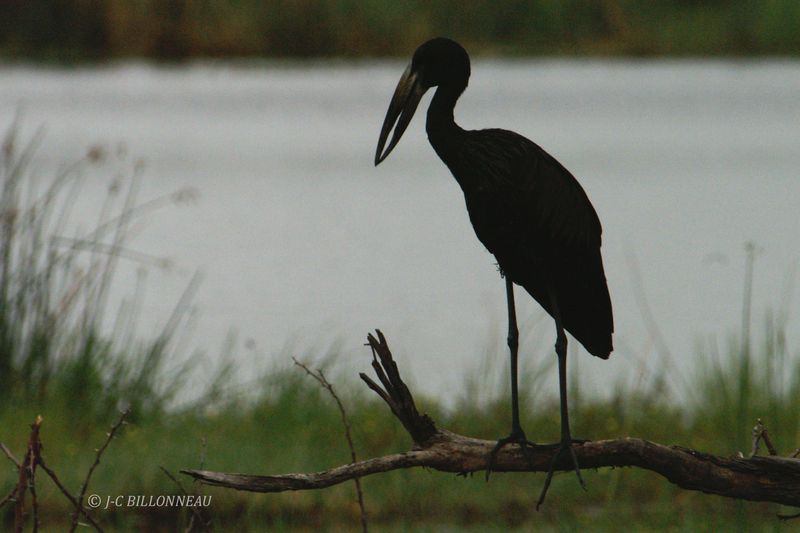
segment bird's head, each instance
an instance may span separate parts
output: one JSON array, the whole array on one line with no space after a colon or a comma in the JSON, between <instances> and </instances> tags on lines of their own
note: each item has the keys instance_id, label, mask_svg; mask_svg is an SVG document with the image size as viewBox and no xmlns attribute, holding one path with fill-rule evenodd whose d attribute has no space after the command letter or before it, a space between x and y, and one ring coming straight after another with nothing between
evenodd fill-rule
<instances>
[{"instance_id":1,"label":"bird's head","mask_svg":"<svg viewBox=\"0 0 800 533\"><path fill-rule=\"evenodd\" d=\"M399 81L395 90L382 127L375 156L375 165L383 161L397 144L411 120L422 96L430 87L445 86L452 87L460 93L466 86L470 75L470 61L467 53L461 45L449 39L443 38L434 38L424 43L416 50L410 63ZM392 138L385 150L383 150L391 130L395 129Z\"/></svg>"}]
</instances>

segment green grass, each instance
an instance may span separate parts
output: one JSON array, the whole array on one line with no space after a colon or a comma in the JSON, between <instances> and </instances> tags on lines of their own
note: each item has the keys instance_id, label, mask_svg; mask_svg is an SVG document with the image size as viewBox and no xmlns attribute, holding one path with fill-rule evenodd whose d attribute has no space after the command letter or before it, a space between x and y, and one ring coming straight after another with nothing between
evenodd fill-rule
<instances>
[{"instance_id":1,"label":"green grass","mask_svg":"<svg viewBox=\"0 0 800 533\"><path fill-rule=\"evenodd\" d=\"M167 373L165 364L179 349L191 287L160 335L148 341L135 338L136 294L116 315L107 311L106 295L119 262L131 256L126 232L132 219L180 198L140 203L135 196L137 173L119 183L98 211L96 228L65 241L59 232L69 224L71 200L86 173L106 163L95 149L36 193L30 162L36 144L20 142L13 127L2 146L0 213L4 267L0 274L0 439L19 456L24 452L31 420L41 413L44 457L69 489L76 493L120 406L132 407L131 421L105 453L87 494L174 494L179 490L159 469L199 468L264 474L321 470L350 460L337 407L319 385L290 363L292 354L323 367L349 412L357 452L360 459L409 449L410 439L382 403L355 377L337 372L335 343L326 356L288 353L266 373L244 386L234 387L227 381L230 365L210 372L214 380L189 404L174 401L189 387L186 368ZM634 531L779 531L786 526L777 521L778 505L739 502L678 489L656 475L637 469L607 469L583 472L590 490L584 493L572 475L557 475L542 512L533 511L544 476L537 474L495 474L489 484L479 474L468 478L418 468L365 477L363 487L372 528L383 531L496 531L536 529L546 531L618 531L621 524ZM750 428L762 417L779 451L787 455L800 443L800 358L786 344L787 313L781 311L765 318L763 344L750 349L750 334L734 337L721 349L711 342L698 348L697 367L683 388L667 393L663 381L644 376L637 388L620 388L605 399L572 396L573 434L597 439L636 436L666 444L679 444L725 455L750 451ZM189 489L213 496L210 514L217 530L270 531L356 530L360 520L354 489L350 483L322 491L261 495L193 485L183 479ZM445 409L439 398L417 397L418 403L443 428L490 440L508 432L508 391L483 379L505 355L485 351L483 365L466 376L463 391L453 406ZM119 509L95 512L109 530L175 531L187 524L187 511ZM551 440L559 433L556 398L526 397L523 423L534 440ZM70 505L42 473L37 482L44 530L61 531L69 521ZM527 391L554 375L553 363L543 356L541 366L523 369ZM16 483L16 472L0 459L0 498ZM0 509L0 529L12 526L13 508ZM669 372L654 368L652 376Z\"/></svg>"},{"instance_id":2,"label":"green grass","mask_svg":"<svg viewBox=\"0 0 800 533\"><path fill-rule=\"evenodd\" d=\"M617 530L621 520L640 531L732 530L738 524L750 531L777 530L778 505L742 503L678 489L654 474L634 469L608 469L584 472L590 490L583 494L573 476L558 475L542 513L532 509L543 479L542 475L496 474L487 485L480 474L467 478L418 469L377 475L362 480L371 523L379 529L411 530L472 527L476 530L540 526L557 530ZM255 473L277 473L320 470L349 461L349 454L336 407L318 385L296 368L276 368L252 387L258 394L246 400L229 399L216 405L138 418L110 447L88 492L105 495L174 493L178 491L157 467L161 465L174 472L184 467ZM635 435L666 444L678 444L724 454L735 454L737 435L744 435L749 447L749 431L754 419L741 426L732 425L738 405L734 396L719 395L709 386L699 399L704 406L677 405L646 392L635 394L620 392L608 401L584 401L572 412L575 433L596 439ZM213 495L211 514L219 527L259 531L267 524L281 531L317 527L355 529L359 519L352 483L322 491L265 495L243 493L208 487L195 487L203 493ZM75 411L68 405L51 400L43 405L29 405L0 410L0 438L17 451L24 449L27 425L38 412L46 416L42 432L46 458L68 486L77 489L111 420L77 431ZM406 450L411 443L399 424L355 379L328 371L352 418L355 446L361 458ZM505 433L509 415L506 396L499 396L487 404L460 404L456 410L441 409L432 397L419 400L443 428L490 439ZM797 441L797 387L793 383L792 394L768 396L753 406L753 414L763 417L782 453L790 452ZM121 528L144 523L149 531L159 523L165 532L173 530L186 521L185 513L139 513L127 509L97 513ZM525 426L543 440L558 434L557 405L551 401L526 410ZM68 504L41 476L39 495L52 520L68 515ZM707 386L705 379L735 387L736 381L723 374L700 376L694 386ZM0 490L9 490L15 480L10 468L0 475ZM737 505L743 505L747 513L736 515ZM790 366L796 374L800 368L796 362Z\"/></svg>"},{"instance_id":3,"label":"green grass","mask_svg":"<svg viewBox=\"0 0 800 533\"><path fill-rule=\"evenodd\" d=\"M184 369L166 373L163 361L175 354L185 322L189 301L198 280L193 279L160 334L149 340L136 339L135 333L140 312L140 295L132 294L115 313L109 309L109 292L122 260L136 260L141 273L163 262L128 248L130 225L159 207L184 201L191 195L186 190L140 203L137 197L142 165L125 161L99 146L93 147L80 159L59 169L53 178L36 175L31 162L42 136L38 133L28 140L20 139L17 124L12 125L3 139L0 157L0 360L0 403L65 403L82 414L81 420L92 421L107 420L121 405L128 404L140 415L161 412L180 388ZM97 209L95 227L88 231L70 230L75 224L75 202L90 172L117 174L110 182L106 200Z\"/></svg>"}]
</instances>

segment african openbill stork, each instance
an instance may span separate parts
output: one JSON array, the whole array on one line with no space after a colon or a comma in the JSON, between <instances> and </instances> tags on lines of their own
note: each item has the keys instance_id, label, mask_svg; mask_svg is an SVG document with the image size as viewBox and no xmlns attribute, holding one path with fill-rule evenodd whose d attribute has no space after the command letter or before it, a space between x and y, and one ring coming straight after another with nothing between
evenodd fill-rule
<instances>
[{"instance_id":1,"label":"african openbill stork","mask_svg":"<svg viewBox=\"0 0 800 533\"><path fill-rule=\"evenodd\" d=\"M512 427L509 436L499 439L488 459L487 479L497 453L505 445L516 442L528 458L531 446L520 424L517 375L518 339L513 284L521 285L554 318L556 329L555 349L558 357L561 427L561 439L551 464L539 502L543 501L553 475L555 464L564 453L569 453L579 480L583 487L569 426L566 378L567 330L594 356L607 360L612 350L613 316L601 255L601 223L584 190L570 172L537 144L516 133L501 129L464 130L455 123L453 112L458 99L467 86L470 73L469 56L462 46L449 39L435 38L419 46L397 85L383 124L375 156L375 165L383 161L396 145L406 129L423 94L431 87L438 87L428 108L426 128L430 144L450 170L463 191L469 216L478 238L495 257L506 283L509 325L507 342L510 350L512 407ZM394 134L384 150L389 134L394 128Z\"/></svg>"}]
</instances>

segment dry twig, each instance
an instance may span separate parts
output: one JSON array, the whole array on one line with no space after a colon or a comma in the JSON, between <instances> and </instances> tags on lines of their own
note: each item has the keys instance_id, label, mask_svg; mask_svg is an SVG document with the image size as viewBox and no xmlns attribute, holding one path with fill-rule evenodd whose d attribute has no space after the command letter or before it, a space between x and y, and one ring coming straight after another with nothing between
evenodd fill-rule
<instances>
[{"instance_id":1,"label":"dry twig","mask_svg":"<svg viewBox=\"0 0 800 533\"><path fill-rule=\"evenodd\" d=\"M21 468L21 465L19 461L7 447L4 443L0 443L0 448L9 460L15 465L17 469Z\"/></svg>"},{"instance_id":2,"label":"dry twig","mask_svg":"<svg viewBox=\"0 0 800 533\"><path fill-rule=\"evenodd\" d=\"M0 450L2 450L4 454L15 466L18 471L21 467L20 463L13 454L6 446L4 443L0 443ZM16 501L15 496L17 492L17 488L18 487L14 486L10 493L0 501L0 509L7 503L11 501Z\"/></svg>"},{"instance_id":3,"label":"dry twig","mask_svg":"<svg viewBox=\"0 0 800 533\"><path fill-rule=\"evenodd\" d=\"M16 493L16 485L9 494L1 500L0 501L0 508L1 508L7 503L10 501L16 501L14 500Z\"/></svg>"},{"instance_id":4,"label":"dry twig","mask_svg":"<svg viewBox=\"0 0 800 533\"><path fill-rule=\"evenodd\" d=\"M330 393L337 405L343 423L345 435L351 454L351 464L357 463L357 456L351 434L351 426L343 404L334 389L332 385L326 378L322 370L318 369L316 373L312 371L304 364L293 357L294 364L301 368L310 376L315 379L318 383ZM360 518L363 533L367 533L368 529L367 516L360 480L357 476L353 480L356 488L357 498L360 510Z\"/></svg>"},{"instance_id":5,"label":"dry twig","mask_svg":"<svg viewBox=\"0 0 800 533\"><path fill-rule=\"evenodd\" d=\"M766 427L759 418L752 432L752 443L751 458L757 455L759 448L759 444L762 440L767 448L770 456L777 456L778 454L776 449L771 441Z\"/></svg>"},{"instance_id":6,"label":"dry twig","mask_svg":"<svg viewBox=\"0 0 800 533\"><path fill-rule=\"evenodd\" d=\"M64 496L68 499L75 509L79 511L93 528L100 533L103 533L103 529L93 518L87 511L64 486L55 473L46 463L41 456L39 459L39 465L48 475Z\"/></svg>"},{"instance_id":7,"label":"dry twig","mask_svg":"<svg viewBox=\"0 0 800 533\"><path fill-rule=\"evenodd\" d=\"M24 505L26 492L30 490L33 516L33 532L38 531L39 523L38 497L35 483L37 466L45 471L62 493L71 503L76 510L76 514L82 514L95 529L102 533L102 529L96 522L62 484L55 473L46 463L41 453L43 448L40 436L40 431L43 420L41 416L37 416L31 427L31 432L24 461L21 463L4 444L0 443L0 449L17 468L19 473L18 483L9 495L0 500L0 507L10 501L15 501L15 532L21 532L24 527Z\"/></svg>"},{"instance_id":8,"label":"dry twig","mask_svg":"<svg viewBox=\"0 0 800 533\"><path fill-rule=\"evenodd\" d=\"M126 409L121 412L117 421L106 435L106 439L102 445L96 451L95 458L93 463L88 470L77 499L78 503L72 517L72 521L70 529L70 533L74 533L78 525L79 517L83 510L83 505L84 497L94 471L99 464L102 456L113 438L125 422L125 420L130 413L130 409Z\"/></svg>"},{"instance_id":9,"label":"dry twig","mask_svg":"<svg viewBox=\"0 0 800 533\"><path fill-rule=\"evenodd\" d=\"M189 533L193 530L196 518L201 527L205 530L210 526L210 521L203 516L197 508L190 506L190 510L192 511L192 515L186 528L183 533ZM163 466L159 464L159 467L166 476L175 483L182 493L187 496L190 495L181 482L176 478Z\"/></svg>"}]
</instances>

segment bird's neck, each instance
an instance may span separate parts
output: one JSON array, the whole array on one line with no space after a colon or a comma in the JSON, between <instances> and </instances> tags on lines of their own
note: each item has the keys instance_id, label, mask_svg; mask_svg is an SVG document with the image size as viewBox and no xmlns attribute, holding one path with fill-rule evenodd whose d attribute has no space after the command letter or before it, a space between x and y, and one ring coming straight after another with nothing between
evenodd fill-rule
<instances>
[{"instance_id":1,"label":"bird's neck","mask_svg":"<svg viewBox=\"0 0 800 533\"><path fill-rule=\"evenodd\" d=\"M457 138L459 133L463 131L455 122L453 113L456 102L466 86L450 85L443 85L438 87L429 107L427 115L426 129L430 141L437 153L442 156L448 145Z\"/></svg>"}]
</instances>

